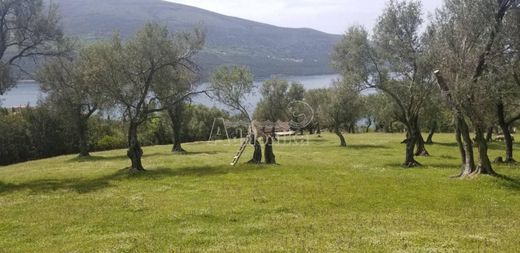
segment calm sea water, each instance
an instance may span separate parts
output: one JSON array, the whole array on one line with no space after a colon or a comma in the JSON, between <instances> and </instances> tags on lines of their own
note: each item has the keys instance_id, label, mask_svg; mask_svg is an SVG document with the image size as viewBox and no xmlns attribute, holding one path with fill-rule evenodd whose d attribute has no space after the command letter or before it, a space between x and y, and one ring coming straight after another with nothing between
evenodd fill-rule
<instances>
[{"instance_id":1,"label":"calm sea water","mask_svg":"<svg viewBox=\"0 0 520 253\"><path fill-rule=\"evenodd\" d=\"M12 89L3 96L0 96L0 103L2 107L16 107L29 105L33 106L37 105L38 100L44 97L44 94L41 92L39 84L34 81L20 81L16 87ZM313 76L288 76L282 78L291 81L297 81L303 84L306 89L324 88L330 86L333 79L337 79L339 75L317 75ZM204 104L210 106L217 106L219 105L208 98L204 96L200 96L194 99L195 102ZM260 99L258 94L248 97L248 102L249 106L254 106ZM254 82L259 86L263 83L261 81Z\"/></svg>"}]
</instances>

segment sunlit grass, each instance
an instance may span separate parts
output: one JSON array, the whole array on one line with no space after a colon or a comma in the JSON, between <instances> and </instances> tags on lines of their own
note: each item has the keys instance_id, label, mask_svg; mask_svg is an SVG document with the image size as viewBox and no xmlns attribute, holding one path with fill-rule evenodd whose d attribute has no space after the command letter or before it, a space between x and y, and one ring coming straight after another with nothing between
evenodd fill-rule
<instances>
[{"instance_id":1,"label":"sunlit grass","mask_svg":"<svg viewBox=\"0 0 520 253\"><path fill-rule=\"evenodd\" d=\"M78 160L72 155L0 168L0 252L184 252L196 251L249 252L282 251L301 252L392 251L427 252L465 251L514 252L520 243L520 167L496 166L496 170L510 179L502 179L485 176L470 180L451 179L458 173L459 157L452 135L439 135L434 138L439 143L428 147L431 157L417 159L426 166L407 170L399 166L404 160L404 146L400 144L403 134L361 134L347 136L349 148L340 148L336 136L311 137L306 145L275 145L278 166L259 166L243 164L252 156L250 147L237 167L228 166L239 145L200 143L184 145L190 153L186 155L172 155L168 145L145 148L144 165L149 171L143 175L129 176L124 169L128 164L124 150L96 153L89 159ZM501 144L492 144L491 158L503 154Z\"/></svg>"}]
</instances>

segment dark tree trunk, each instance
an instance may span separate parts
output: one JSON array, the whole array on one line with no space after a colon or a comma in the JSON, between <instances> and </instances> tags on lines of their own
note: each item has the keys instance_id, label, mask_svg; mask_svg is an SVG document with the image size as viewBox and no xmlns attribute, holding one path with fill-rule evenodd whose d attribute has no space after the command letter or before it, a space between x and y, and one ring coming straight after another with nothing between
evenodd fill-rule
<instances>
[{"instance_id":1,"label":"dark tree trunk","mask_svg":"<svg viewBox=\"0 0 520 253\"><path fill-rule=\"evenodd\" d=\"M369 117L367 121L368 124L367 125L365 132L368 133L369 133L370 127L372 126L372 122L373 122L371 118Z\"/></svg>"},{"instance_id":2,"label":"dark tree trunk","mask_svg":"<svg viewBox=\"0 0 520 253\"><path fill-rule=\"evenodd\" d=\"M470 135L469 128L464 118L460 114L456 116L456 127L462 138L462 148L464 153L463 157L463 163L461 171L459 177L463 177L471 175L476 169L474 157L473 147L473 143Z\"/></svg>"},{"instance_id":3,"label":"dark tree trunk","mask_svg":"<svg viewBox=\"0 0 520 253\"><path fill-rule=\"evenodd\" d=\"M262 161L262 151L260 142L258 141L256 137L254 137L252 141L252 144L254 145L254 149L253 158L247 163L260 164Z\"/></svg>"},{"instance_id":4,"label":"dark tree trunk","mask_svg":"<svg viewBox=\"0 0 520 253\"><path fill-rule=\"evenodd\" d=\"M412 133L415 134L416 147L415 156L428 156L430 155L425 146L425 142L422 136L421 131L419 125L418 118L416 115L413 120L412 125L415 129L416 130Z\"/></svg>"},{"instance_id":5,"label":"dark tree trunk","mask_svg":"<svg viewBox=\"0 0 520 253\"><path fill-rule=\"evenodd\" d=\"M484 133L481 128L477 126L475 130L476 134L476 140L478 145L479 161L479 166L477 172L480 172L481 174L496 175L496 173L492 168L492 166L488 156L488 148L487 143L484 136Z\"/></svg>"},{"instance_id":6,"label":"dark tree trunk","mask_svg":"<svg viewBox=\"0 0 520 253\"><path fill-rule=\"evenodd\" d=\"M314 127L310 126L309 129L309 133L310 135L314 135Z\"/></svg>"},{"instance_id":7,"label":"dark tree trunk","mask_svg":"<svg viewBox=\"0 0 520 253\"><path fill-rule=\"evenodd\" d=\"M420 163L415 160L415 155L414 151L417 141L417 135L416 130L417 128L412 121L407 124L407 131L406 150L405 161L403 164L404 167L408 167L409 168L413 167L420 166Z\"/></svg>"},{"instance_id":8,"label":"dark tree trunk","mask_svg":"<svg viewBox=\"0 0 520 253\"><path fill-rule=\"evenodd\" d=\"M343 135L339 129L340 128L335 128L334 133L339 137L340 141L340 147L347 147L347 144L345 139Z\"/></svg>"},{"instance_id":9,"label":"dark tree trunk","mask_svg":"<svg viewBox=\"0 0 520 253\"><path fill-rule=\"evenodd\" d=\"M81 116L78 116L77 121L78 135L79 153L79 157L86 157L90 156L89 150L88 139L88 123L86 119Z\"/></svg>"},{"instance_id":10,"label":"dark tree trunk","mask_svg":"<svg viewBox=\"0 0 520 253\"><path fill-rule=\"evenodd\" d=\"M485 138L488 143L492 141L493 134L494 128L494 127L489 127L487 131L486 136Z\"/></svg>"},{"instance_id":11,"label":"dark tree trunk","mask_svg":"<svg viewBox=\"0 0 520 253\"><path fill-rule=\"evenodd\" d=\"M425 143L428 144L433 144L433 137L437 129L437 121L433 121L430 127L430 129L427 139Z\"/></svg>"},{"instance_id":12,"label":"dark tree trunk","mask_svg":"<svg viewBox=\"0 0 520 253\"><path fill-rule=\"evenodd\" d=\"M497 105L497 114L498 122L502 132L506 146L506 156L504 162L507 163L514 163L515 161L513 157L513 140L511 136L510 128L508 124L505 119L504 105L502 101L500 101Z\"/></svg>"},{"instance_id":13,"label":"dark tree trunk","mask_svg":"<svg viewBox=\"0 0 520 253\"><path fill-rule=\"evenodd\" d=\"M134 122L130 122L128 137L128 143L129 147L127 152L127 156L130 158L131 162L130 172L132 173L145 171L144 167L142 165L141 158L143 154L143 151L139 142L137 132L138 124Z\"/></svg>"},{"instance_id":14,"label":"dark tree trunk","mask_svg":"<svg viewBox=\"0 0 520 253\"><path fill-rule=\"evenodd\" d=\"M276 164L276 161L275 156L273 150L273 137L269 136L267 136L265 142L265 147L264 151L265 155L265 163L268 164Z\"/></svg>"},{"instance_id":15,"label":"dark tree trunk","mask_svg":"<svg viewBox=\"0 0 520 253\"><path fill-rule=\"evenodd\" d=\"M455 124L457 131L457 140L459 143L459 149L462 155L462 149L464 153L462 157L463 163L459 177L463 177L468 176L475 172L475 166L473 148L473 143L470 136L469 128L464 117L461 109L451 94L450 88L445 81L440 71L437 69L434 73L437 79L439 87L445 97L448 104L451 108L454 114L455 120Z\"/></svg>"},{"instance_id":16,"label":"dark tree trunk","mask_svg":"<svg viewBox=\"0 0 520 253\"><path fill-rule=\"evenodd\" d=\"M425 146L425 142L420 131L417 128L416 133L416 149L415 156L428 156L430 155Z\"/></svg>"},{"instance_id":17,"label":"dark tree trunk","mask_svg":"<svg viewBox=\"0 0 520 253\"><path fill-rule=\"evenodd\" d=\"M349 128L349 132L352 134L355 134L356 133L355 124L350 124Z\"/></svg>"},{"instance_id":18,"label":"dark tree trunk","mask_svg":"<svg viewBox=\"0 0 520 253\"><path fill-rule=\"evenodd\" d=\"M459 128L457 126L456 128L456 139L458 146L461 159L461 163L464 165L466 162L466 155L462 138L462 134ZM462 167L464 167L463 165Z\"/></svg>"},{"instance_id":19,"label":"dark tree trunk","mask_svg":"<svg viewBox=\"0 0 520 253\"><path fill-rule=\"evenodd\" d=\"M318 122L317 127L316 133L319 135L321 135L321 127L319 123Z\"/></svg>"},{"instance_id":20,"label":"dark tree trunk","mask_svg":"<svg viewBox=\"0 0 520 253\"><path fill-rule=\"evenodd\" d=\"M173 107L168 109L168 114L171 121L172 128L173 132L172 139L173 143L172 152L179 152L181 153L186 152L182 147L182 131L183 115L184 105L181 103L179 103Z\"/></svg>"}]
</instances>

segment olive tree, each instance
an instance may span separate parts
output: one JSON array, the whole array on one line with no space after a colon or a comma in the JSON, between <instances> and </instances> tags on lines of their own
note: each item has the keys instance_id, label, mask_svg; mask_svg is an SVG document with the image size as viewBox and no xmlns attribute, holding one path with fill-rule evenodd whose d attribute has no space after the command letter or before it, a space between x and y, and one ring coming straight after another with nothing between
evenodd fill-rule
<instances>
[{"instance_id":1,"label":"olive tree","mask_svg":"<svg viewBox=\"0 0 520 253\"><path fill-rule=\"evenodd\" d=\"M307 90L304 95L304 100L312 109L314 114L313 121L310 125L311 127L311 135L315 128L317 135L321 134L322 127L326 125L325 118L323 114L323 110L328 103L328 94L327 89L323 88L315 89Z\"/></svg>"},{"instance_id":2,"label":"olive tree","mask_svg":"<svg viewBox=\"0 0 520 253\"><path fill-rule=\"evenodd\" d=\"M262 97L257 105L254 113L254 117L256 120L265 121L270 120L268 121L276 122L277 120L286 121L288 120L287 109L290 99L288 95L289 83L287 80L283 80L275 77L264 82L260 88L259 92Z\"/></svg>"},{"instance_id":3,"label":"olive tree","mask_svg":"<svg viewBox=\"0 0 520 253\"><path fill-rule=\"evenodd\" d=\"M488 65L488 70L495 88L496 120L503 136L506 146L506 155L502 162L509 163L514 163L516 162L513 156L513 141L510 130L513 124L520 119L520 110L518 109L520 102L520 9L506 13L504 20L504 27L499 35L497 43L497 48L502 48L502 51L497 51L496 57L490 58Z\"/></svg>"},{"instance_id":4,"label":"olive tree","mask_svg":"<svg viewBox=\"0 0 520 253\"><path fill-rule=\"evenodd\" d=\"M185 123L186 113L187 108L186 104L190 98L183 95L197 91L199 78L199 67L188 57L169 71L161 72L161 76L158 80L157 84L152 87L160 103L165 106L168 115L170 119L171 125L173 132L172 139L173 143L172 152L186 152L182 147L182 130ZM189 52L191 55L195 54L200 47L194 47L189 43L203 43L201 29L197 28L197 33L180 33L175 36L175 43L187 48L191 48Z\"/></svg>"},{"instance_id":5,"label":"olive tree","mask_svg":"<svg viewBox=\"0 0 520 253\"><path fill-rule=\"evenodd\" d=\"M57 10L57 6L53 5L45 6L44 1L40 0L2 0L0 3L0 96L16 84L16 71L28 73L27 69L24 65L24 60L29 59L35 60L45 56L58 56L69 50L64 42L63 34L59 25L60 20Z\"/></svg>"},{"instance_id":6,"label":"olive tree","mask_svg":"<svg viewBox=\"0 0 520 253\"><path fill-rule=\"evenodd\" d=\"M158 112L166 110L173 104L177 103L199 92L173 88L167 90L162 86L174 86L179 83L170 81L178 74L179 66L190 64L193 56L203 45L205 36L203 31L195 29L192 36L176 35L169 32L166 27L151 22L138 32L134 38L124 42L116 35L111 42L97 44L95 56L91 59L90 64L97 67L90 74L95 76L106 96L112 99L119 105L128 124L128 150L127 155L131 161L130 172L145 171L141 161L143 152L138 137L138 127L149 120L150 116ZM159 95L156 90L165 91ZM175 99L169 100L170 97Z\"/></svg>"},{"instance_id":7,"label":"olive tree","mask_svg":"<svg viewBox=\"0 0 520 253\"><path fill-rule=\"evenodd\" d=\"M417 2L390 1L383 14L379 19L371 37L363 27L353 26L347 31L342 40L336 47L333 57L333 64L343 77L351 79L351 84L361 89L373 89L383 92L391 98L398 113L397 117L407 128L406 154L403 166L412 167L420 165L415 159L414 147L422 140L419 124L419 114L431 93L434 82L429 59L428 49L423 41L426 36L420 32L423 22L421 15L421 4ZM427 156L427 151L423 149L419 153Z\"/></svg>"},{"instance_id":8,"label":"olive tree","mask_svg":"<svg viewBox=\"0 0 520 253\"><path fill-rule=\"evenodd\" d=\"M342 133L342 130L357 122L361 115L362 101L360 97L359 91L354 88L350 85L347 85L339 81L335 81L333 85L328 90L327 102L323 108L325 118L329 127L339 138L341 147L347 147L346 141Z\"/></svg>"},{"instance_id":9,"label":"olive tree","mask_svg":"<svg viewBox=\"0 0 520 253\"><path fill-rule=\"evenodd\" d=\"M82 48L77 56L57 58L47 62L38 73L37 80L41 83L43 91L47 93L46 99L59 110L64 118L72 120L72 125L76 132L80 152L78 156L82 157L89 156L88 129L88 122L90 117L101 107L107 103L107 99L101 92L99 84L88 79L89 65L87 60L91 51L89 48Z\"/></svg>"},{"instance_id":10,"label":"olive tree","mask_svg":"<svg viewBox=\"0 0 520 253\"><path fill-rule=\"evenodd\" d=\"M211 87L213 95L218 101L232 110L239 113L241 118L246 119L251 125L252 119L248 111L249 104L247 102L247 98L253 93L256 88L253 75L247 67L241 66L221 66L213 72L211 80ZM262 160L262 152L259 140L258 140L255 135L251 141L254 146L253 158L248 162L259 164Z\"/></svg>"},{"instance_id":11,"label":"olive tree","mask_svg":"<svg viewBox=\"0 0 520 253\"><path fill-rule=\"evenodd\" d=\"M434 44L437 70L435 72L439 86L454 114L457 131L457 139L463 163L460 176L463 177L478 174L496 174L488 156L488 146L484 133L491 123L490 117L493 113L489 108L494 108L496 89L489 67L494 57L504 50L498 42L500 34L502 34L504 25L504 17L518 4L510 0L480 0L476 1L464 0L446 0L443 7L439 9L433 25L429 28L429 32L434 36ZM472 138L470 136L470 124L474 128L478 150L478 164L475 163Z\"/></svg>"},{"instance_id":12,"label":"olive tree","mask_svg":"<svg viewBox=\"0 0 520 253\"><path fill-rule=\"evenodd\" d=\"M295 82L289 83L289 81L275 77L264 82L260 88L259 92L262 97L257 106L254 113L254 119L264 121L268 120L274 122L279 121L277 120L286 121L291 120L292 115L288 115L288 107L292 101L301 101L304 99L305 89L300 83Z\"/></svg>"}]
</instances>

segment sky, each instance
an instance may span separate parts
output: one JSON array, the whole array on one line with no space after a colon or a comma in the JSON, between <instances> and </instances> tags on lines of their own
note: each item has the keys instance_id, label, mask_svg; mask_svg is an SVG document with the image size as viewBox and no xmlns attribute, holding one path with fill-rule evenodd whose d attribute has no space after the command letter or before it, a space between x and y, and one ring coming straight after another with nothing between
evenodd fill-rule
<instances>
[{"instance_id":1,"label":"sky","mask_svg":"<svg viewBox=\"0 0 520 253\"><path fill-rule=\"evenodd\" d=\"M371 30L377 18L382 12L386 4L387 0L261 0L257 1L247 0L165 0L168 1L193 6L227 15L284 27L300 28L305 27L336 34L342 34L350 25L362 25ZM428 13L433 13L435 9L441 5L444 0L422 0L423 6L423 10L427 18Z\"/></svg>"}]
</instances>

